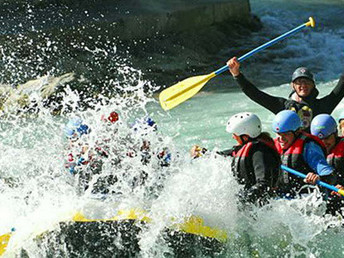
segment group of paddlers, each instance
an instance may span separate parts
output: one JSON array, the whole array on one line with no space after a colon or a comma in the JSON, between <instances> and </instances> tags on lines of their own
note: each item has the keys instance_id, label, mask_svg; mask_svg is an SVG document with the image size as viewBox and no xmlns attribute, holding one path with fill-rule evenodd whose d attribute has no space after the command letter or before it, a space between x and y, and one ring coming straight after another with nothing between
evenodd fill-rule
<instances>
[{"instance_id":1,"label":"group of paddlers","mask_svg":"<svg viewBox=\"0 0 344 258\"><path fill-rule=\"evenodd\" d=\"M337 85L328 96L318 99L317 97L319 93L316 87L314 76L306 67L298 67L293 74L291 82L292 92L288 99L269 95L255 87L240 71L240 65L235 57L227 62L231 74L246 95L251 99L276 114L272 123L272 131L276 133L276 138L272 139L268 132L262 132L262 124L257 115L249 112L244 112L233 115L227 123L227 132L231 133L237 144L232 148L228 150L217 152L219 155L232 157L232 171L240 184L244 185L244 189L239 195L245 202L264 203L269 197L294 198L310 191L310 185L314 185L321 180L342 189L344 185L344 139L339 132L336 120L330 115L342 99L344 95L344 75L341 76ZM321 189L324 197L327 201L328 213L335 214L343 209L342 197L336 193ZM306 175L305 180L281 169L281 164L298 171ZM195 145L191 150L192 157L199 157L205 153L205 149ZM344 117L338 117L339 129L343 129Z\"/></svg>"},{"instance_id":2,"label":"group of paddlers","mask_svg":"<svg viewBox=\"0 0 344 258\"><path fill-rule=\"evenodd\" d=\"M147 181L149 172L149 166L161 168L170 166L171 154L168 148L161 146L161 140L157 133L157 124L149 117L144 117L135 121L126 132L119 132L121 122L118 113L114 111L109 114L101 116L100 133L95 136L96 140L92 142L89 137L85 137L85 135L92 134L91 129L80 117L72 117L68 122L64 128L64 132L69 141L69 145L67 149L65 165L66 169L79 180L76 181L82 190L89 190L93 193L99 193L103 194L114 193L120 193L119 187L123 187L124 184L116 183L119 181L125 181L131 190L143 184ZM154 144L153 147L149 138L154 138L160 145Z\"/></svg>"},{"instance_id":3,"label":"group of paddlers","mask_svg":"<svg viewBox=\"0 0 344 258\"><path fill-rule=\"evenodd\" d=\"M272 131L276 133L276 138L272 139L268 132L262 132L261 120L255 114L248 112L237 113L231 116L227 124L227 132L231 133L237 144L232 148L228 150L217 152L220 156L232 156L232 171L240 184L244 185L244 189L239 195L244 201L264 203L270 196L277 196L285 198L292 198L309 191L308 185L315 185L318 179L341 188L344 184L344 140L340 135L336 120L330 115L344 96L344 75L342 75L337 85L329 95L319 99L314 77L310 70L304 67L297 68L293 74L291 82L292 92L288 99L272 96L261 91L245 78L239 69L240 65L236 58L232 58L228 62L229 69L235 80L247 96L258 103L276 114L272 123ZM68 154L66 165L71 174L76 174L78 170L85 165L92 164L94 174L101 161L111 156L113 164L120 163L121 159L113 160L114 157L120 157L109 146L106 139L91 150L86 144L75 157L72 152ZM171 155L168 149L152 150L149 142L142 137L142 142L131 151L125 150L125 157L140 157L143 165L150 163L152 158L156 158L161 167L169 166L171 159ZM73 118L67 124L65 132L70 141L72 149L81 136L89 132L88 126L79 118ZM333 214L341 209L341 197L323 189L324 197L328 202L329 212ZM115 111L101 118L110 126L118 122L118 115ZM145 130L156 131L156 123L149 118L142 120L140 126L144 125ZM302 179L281 169L281 164L305 174L306 178ZM206 149L194 146L191 151L192 158L204 155ZM105 183L112 185L117 179L110 175ZM144 172L135 181L144 181L148 174ZM344 116L338 119L339 128L343 128Z\"/></svg>"}]
</instances>

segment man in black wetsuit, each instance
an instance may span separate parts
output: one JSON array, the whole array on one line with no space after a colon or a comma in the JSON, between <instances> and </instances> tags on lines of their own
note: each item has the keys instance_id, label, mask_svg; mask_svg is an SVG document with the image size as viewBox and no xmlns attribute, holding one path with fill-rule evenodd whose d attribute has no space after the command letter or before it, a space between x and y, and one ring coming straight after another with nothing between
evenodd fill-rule
<instances>
[{"instance_id":1,"label":"man in black wetsuit","mask_svg":"<svg viewBox=\"0 0 344 258\"><path fill-rule=\"evenodd\" d=\"M237 195L243 203L247 202L261 204L265 203L268 197L273 196L279 174L280 158L276 148L272 139L268 133L262 131L262 127L260 119L255 114L247 112L243 112L234 115L228 120L226 131L232 134L233 139L238 143L228 150L217 152L220 156L232 157L231 162L232 171L239 184L244 185L244 189ZM191 156L195 158L203 155L206 150L195 145L191 150Z\"/></svg>"},{"instance_id":2,"label":"man in black wetsuit","mask_svg":"<svg viewBox=\"0 0 344 258\"><path fill-rule=\"evenodd\" d=\"M304 129L309 131L309 129L312 118L321 113L331 114L332 112L344 96L344 74L342 74L337 85L328 96L318 99L317 97L319 93L316 87L313 74L306 67L300 67L296 69L292 76L291 86L293 90L288 99L285 98L272 96L260 90L248 80L245 77L240 71L240 64L235 56L227 62L231 73L243 92L252 100L261 105L275 114L283 110L292 110L296 112L302 120Z\"/></svg>"}]
</instances>

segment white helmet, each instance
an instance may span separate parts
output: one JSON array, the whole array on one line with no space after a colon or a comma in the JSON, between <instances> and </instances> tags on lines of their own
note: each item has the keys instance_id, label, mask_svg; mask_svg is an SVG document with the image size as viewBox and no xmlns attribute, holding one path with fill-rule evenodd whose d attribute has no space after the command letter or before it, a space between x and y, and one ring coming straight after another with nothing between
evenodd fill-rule
<instances>
[{"instance_id":1,"label":"white helmet","mask_svg":"<svg viewBox=\"0 0 344 258\"><path fill-rule=\"evenodd\" d=\"M243 135L247 135L251 137L251 138L255 138L259 136L260 135L262 130L261 127L261 122L257 115L254 114L249 112L244 112L233 115L228 121L227 124L226 131L230 133L233 133L239 136Z\"/></svg>"}]
</instances>

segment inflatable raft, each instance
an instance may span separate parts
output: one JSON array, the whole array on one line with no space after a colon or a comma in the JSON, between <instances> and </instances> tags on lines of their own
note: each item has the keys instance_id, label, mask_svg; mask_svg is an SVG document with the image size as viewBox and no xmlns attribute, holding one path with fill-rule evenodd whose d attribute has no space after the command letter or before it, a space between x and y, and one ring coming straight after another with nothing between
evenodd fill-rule
<instances>
[{"instance_id":1,"label":"inflatable raft","mask_svg":"<svg viewBox=\"0 0 344 258\"><path fill-rule=\"evenodd\" d=\"M52 231L48 231L40 234L35 239L39 247L43 249L46 257L97 257L101 254L102 257L131 257L136 256L140 251L139 241L140 232L148 227L152 220L148 217L146 212L138 209L119 210L117 215L108 219L94 219L86 218L82 213L76 213L72 220L68 221L60 222L58 227ZM170 228L165 228L161 234L166 245L173 253L177 257L191 257L197 254L208 255L213 255L221 252L227 239L227 235L225 231L207 226L201 217L192 216L179 223L174 223L171 217ZM15 232L2 235L3 239L0 239L0 254L6 254L6 252L11 252L10 247L11 235L16 233ZM21 255L25 255L26 251L21 249Z\"/></svg>"}]
</instances>

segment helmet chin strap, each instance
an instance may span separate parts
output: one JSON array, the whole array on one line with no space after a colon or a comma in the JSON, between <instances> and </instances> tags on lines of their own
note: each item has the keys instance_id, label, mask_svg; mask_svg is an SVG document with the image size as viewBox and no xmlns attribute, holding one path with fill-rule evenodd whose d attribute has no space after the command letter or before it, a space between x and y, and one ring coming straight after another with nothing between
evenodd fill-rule
<instances>
[{"instance_id":1,"label":"helmet chin strap","mask_svg":"<svg viewBox=\"0 0 344 258\"><path fill-rule=\"evenodd\" d=\"M302 101L302 96L300 96L296 90L294 84L292 87L294 91L298 98L300 98Z\"/></svg>"},{"instance_id":2,"label":"helmet chin strap","mask_svg":"<svg viewBox=\"0 0 344 258\"><path fill-rule=\"evenodd\" d=\"M244 145L245 144L248 142L249 142L250 138L248 135L240 135L239 137ZM246 136L247 139L245 141L244 136Z\"/></svg>"},{"instance_id":3,"label":"helmet chin strap","mask_svg":"<svg viewBox=\"0 0 344 258\"><path fill-rule=\"evenodd\" d=\"M292 132L294 136L294 142L296 139L300 134L299 128L297 131L292 131Z\"/></svg>"},{"instance_id":4,"label":"helmet chin strap","mask_svg":"<svg viewBox=\"0 0 344 258\"><path fill-rule=\"evenodd\" d=\"M246 143L245 142L242 135L239 136L239 137L242 143Z\"/></svg>"}]
</instances>

